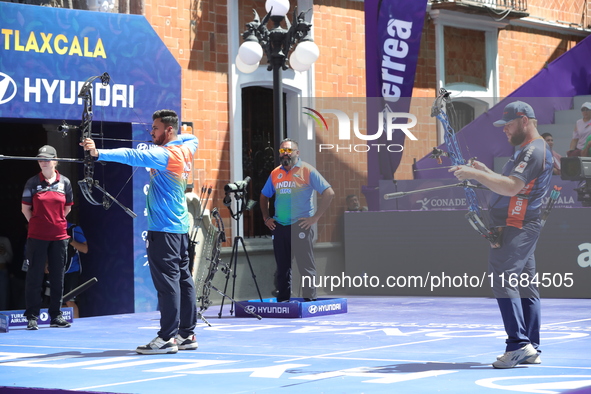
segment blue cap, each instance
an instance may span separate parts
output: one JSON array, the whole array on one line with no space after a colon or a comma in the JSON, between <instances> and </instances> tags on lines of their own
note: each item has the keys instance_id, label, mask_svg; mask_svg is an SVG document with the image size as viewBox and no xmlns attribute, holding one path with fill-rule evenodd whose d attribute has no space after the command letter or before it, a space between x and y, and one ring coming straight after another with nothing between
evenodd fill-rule
<instances>
[{"instance_id":1,"label":"blue cap","mask_svg":"<svg viewBox=\"0 0 591 394\"><path fill-rule=\"evenodd\" d=\"M520 101L516 101L509 104L504 108L503 115L502 119L494 122L493 124L498 127L502 127L507 123L511 121L525 116L531 119L536 119L535 114L533 108L528 104L524 102Z\"/></svg>"}]
</instances>

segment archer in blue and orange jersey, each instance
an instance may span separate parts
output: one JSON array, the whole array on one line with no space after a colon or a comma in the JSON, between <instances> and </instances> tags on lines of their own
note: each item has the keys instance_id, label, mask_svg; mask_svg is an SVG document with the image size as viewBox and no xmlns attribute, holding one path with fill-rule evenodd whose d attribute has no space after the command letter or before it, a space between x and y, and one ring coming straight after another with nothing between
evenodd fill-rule
<instances>
[{"instance_id":1,"label":"archer in blue and orange jersey","mask_svg":"<svg viewBox=\"0 0 591 394\"><path fill-rule=\"evenodd\" d=\"M189 220L185 194L188 176L191 172L194 156L199 142L194 135L178 134L179 118L173 110L160 110L153 113L152 138L153 142L157 147L147 150L123 148L106 150L96 148L93 139L87 139L81 143L90 154L100 160L150 168L150 183L147 196L148 230L146 241L150 272L157 292L161 315L160 323L161 327L157 337L147 344L137 348L136 352L143 354L175 353L179 350L197 349L194 331L196 324L196 297L193 279L189 267L188 240Z\"/></svg>"}]
</instances>

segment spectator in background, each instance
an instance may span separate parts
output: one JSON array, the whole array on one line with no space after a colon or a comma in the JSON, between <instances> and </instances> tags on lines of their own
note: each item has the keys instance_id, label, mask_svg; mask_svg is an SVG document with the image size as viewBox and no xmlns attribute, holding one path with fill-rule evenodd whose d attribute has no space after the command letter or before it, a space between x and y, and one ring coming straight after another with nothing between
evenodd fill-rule
<instances>
[{"instance_id":1,"label":"spectator in background","mask_svg":"<svg viewBox=\"0 0 591 394\"><path fill-rule=\"evenodd\" d=\"M0 311L8 310L8 287L9 289L8 272L9 265L12 261L13 255L11 244L8 238L0 235Z\"/></svg>"},{"instance_id":2,"label":"spectator in background","mask_svg":"<svg viewBox=\"0 0 591 394\"><path fill-rule=\"evenodd\" d=\"M591 102L585 102L581 108L582 115L582 119L577 120L573 133L573 138L571 142L569 150L567 153L567 157L578 156L582 156L583 151L586 147L588 152L588 139L591 135Z\"/></svg>"},{"instance_id":3,"label":"spectator in background","mask_svg":"<svg viewBox=\"0 0 591 394\"><path fill-rule=\"evenodd\" d=\"M553 150L554 142L553 136L549 133L545 133L541 135L544 139L550 148L552 152L553 160L553 175L560 175L561 171L561 165L560 163L561 155L556 152Z\"/></svg>"},{"instance_id":4,"label":"spectator in background","mask_svg":"<svg viewBox=\"0 0 591 394\"><path fill-rule=\"evenodd\" d=\"M582 151L581 156L588 157L590 157L591 155L591 135L589 135L586 140L585 145L585 146Z\"/></svg>"},{"instance_id":5,"label":"spectator in background","mask_svg":"<svg viewBox=\"0 0 591 394\"><path fill-rule=\"evenodd\" d=\"M281 164L272 171L260 194L260 205L265 225L272 231L274 253L277 266L276 276L277 302L290 302L292 285L292 261L295 256L301 276L316 277L316 268L313 250L313 242L314 234L312 227L328 209L334 196L334 192L331 186L316 169L299 158L299 147L297 141L287 138L281 142L279 151ZM316 287L311 286L302 286L303 297L305 301L313 301L317 299ZM269 200L275 194L275 216L269 216ZM314 211L313 200L314 191L322 196L317 207Z\"/></svg>"},{"instance_id":6,"label":"spectator in background","mask_svg":"<svg viewBox=\"0 0 591 394\"><path fill-rule=\"evenodd\" d=\"M346 199L347 206L346 211L368 211L368 207L362 206L361 207L359 199L357 195L352 194L347 196Z\"/></svg>"},{"instance_id":7,"label":"spectator in background","mask_svg":"<svg viewBox=\"0 0 591 394\"><path fill-rule=\"evenodd\" d=\"M66 294L76 288L80 283L80 275L82 271L80 253L88 254L88 244L81 227L69 222L67 231L69 236L70 236L68 250L68 260L66 263L66 270L64 276L64 288L63 293ZM79 311L75 297L68 299L64 299L63 302L67 307L72 307L74 318L79 318Z\"/></svg>"}]
</instances>

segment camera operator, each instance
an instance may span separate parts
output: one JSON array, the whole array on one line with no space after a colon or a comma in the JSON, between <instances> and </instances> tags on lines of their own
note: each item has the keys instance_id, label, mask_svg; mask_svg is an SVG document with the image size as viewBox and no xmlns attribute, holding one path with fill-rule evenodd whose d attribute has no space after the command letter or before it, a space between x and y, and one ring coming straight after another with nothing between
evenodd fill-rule
<instances>
[{"instance_id":1,"label":"camera operator","mask_svg":"<svg viewBox=\"0 0 591 394\"><path fill-rule=\"evenodd\" d=\"M591 158L587 157L561 157L561 164L562 169L561 174L561 180L577 181L579 182L578 187L574 189L577 193L577 197L578 201L581 201L583 207L591 207Z\"/></svg>"},{"instance_id":2,"label":"camera operator","mask_svg":"<svg viewBox=\"0 0 591 394\"><path fill-rule=\"evenodd\" d=\"M286 302L290 300L291 294L291 265L294 255L301 275L314 277L316 273L312 242L314 237L312 228L328 208L334 196L334 191L330 185L315 168L299 159L298 143L288 138L282 141L279 149L281 165L273 170L261 192L260 203L265 225L272 231L274 252L277 266L276 278L278 294L277 302ZM303 298L307 301L316 299L316 289L312 287L303 287ZM275 204L275 217L269 217L269 199L276 193ZM314 191L321 193L321 197L318 208L315 213L312 201Z\"/></svg>"}]
</instances>

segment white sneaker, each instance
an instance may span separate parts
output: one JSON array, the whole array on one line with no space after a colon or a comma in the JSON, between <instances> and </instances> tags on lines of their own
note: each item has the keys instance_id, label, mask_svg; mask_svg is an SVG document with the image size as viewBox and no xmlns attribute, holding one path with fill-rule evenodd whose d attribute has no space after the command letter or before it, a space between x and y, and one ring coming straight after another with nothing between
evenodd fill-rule
<instances>
[{"instance_id":1,"label":"white sneaker","mask_svg":"<svg viewBox=\"0 0 591 394\"><path fill-rule=\"evenodd\" d=\"M175 341L175 338L171 338L167 341L166 341L159 337L156 337L149 343L146 345L136 347L136 352L140 354L173 354L178 352L178 347Z\"/></svg>"},{"instance_id":2,"label":"white sneaker","mask_svg":"<svg viewBox=\"0 0 591 394\"><path fill-rule=\"evenodd\" d=\"M541 358L539 353L536 353L535 355L528 358L520 362L519 364L541 364ZM498 357L497 355L497 360L500 360L503 356L504 355L499 355Z\"/></svg>"},{"instance_id":3,"label":"white sneaker","mask_svg":"<svg viewBox=\"0 0 591 394\"><path fill-rule=\"evenodd\" d=\"M499 359L492 364L494 368L504 369L507 368L513 368L518 364L538 354L534 347L530 344L528 344L517 350L504 353Z\"/></svg>"},{"instance_id":4,"label":"white sneaker","mask_svg":"<svg viewBox=\"0 0 591 394\"><path fill-rule=\"evenodd\" d=\"M186 338L181 337L183 336L177 335L175 339L179 350L194 350L198 348L198 344L196 340L196 336L192 335Z\"/></svg>"}]
</instances>

